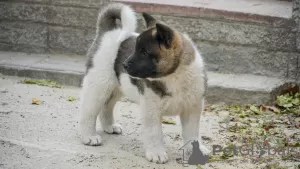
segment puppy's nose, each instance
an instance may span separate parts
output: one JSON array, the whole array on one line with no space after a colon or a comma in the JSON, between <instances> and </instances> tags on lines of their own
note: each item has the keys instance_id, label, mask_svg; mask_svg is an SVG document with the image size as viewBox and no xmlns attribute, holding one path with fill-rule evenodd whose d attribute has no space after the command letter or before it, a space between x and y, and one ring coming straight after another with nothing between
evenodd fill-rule
<instances>
[{"instance_id":1,"label":"puppy's nose","mask_svg":"<svg viewBox=\"0 0 300 169\"><path fill-rule=\"evenodd\" d=\"M128 68L128 64L124 62L123 65L123 66L126 70Z\"/></svg>"}]
</instances>

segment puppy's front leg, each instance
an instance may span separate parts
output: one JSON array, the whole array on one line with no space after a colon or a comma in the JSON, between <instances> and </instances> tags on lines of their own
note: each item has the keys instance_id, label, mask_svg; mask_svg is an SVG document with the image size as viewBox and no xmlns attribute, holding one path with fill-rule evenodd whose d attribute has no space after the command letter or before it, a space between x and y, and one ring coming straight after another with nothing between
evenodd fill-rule
<instances>
[{"instance_id":1,"label":"puppy's front leg","mask_svg":"<svg viewBox=\"0 0 300 169\"><path fill-rule=\"evenodd\" d=\"M152 162L159 163L165 163L168 161L168 157L165 148L163 140L162 126L161 123L161 111L162 111L160 107L155 101L145 100L141 102L142 113L143 115L143 128L142 132L144 145L146 152L146 156L147 160Z\"/></svg>"},{"instance_id":2,"label":"puppy's front leg","mask_svg":"<svg viewBox=\"0 0 300 169\"><path fill-rule=\"evenodd\" d=\"M187 142L199 140L199 147L202 152L202 153L207 154L209 153L209 150L204 146L200 137L199 136L200 118L201 114L203 110L203 100L199 107L194 107L188 112L183 112L180 114L180 118L182 127L182 134L184 143L182 144L186 144ZM188 146L188 152L186 153L190 153L192 148L189 144Z\"/></svg>"}]
</instances>

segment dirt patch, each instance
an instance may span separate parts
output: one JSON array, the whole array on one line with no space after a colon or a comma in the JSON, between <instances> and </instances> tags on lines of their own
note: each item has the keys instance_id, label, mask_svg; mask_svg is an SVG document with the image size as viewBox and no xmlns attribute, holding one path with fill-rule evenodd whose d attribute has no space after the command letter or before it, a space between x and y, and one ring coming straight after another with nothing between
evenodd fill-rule
<instances>
[{"instance_id":1,"label":"dirt patch","mask_svg":"<svg viewBox=\"0 0 300 169\"><path fill-rule=\"evenodd\" d=\"M212 164L216 162L229 163L234 166L245 163L251 163L262 168L272 168L276 169L281 168L300 168L299 164L300 160L300 93L288 93L277 97L276 104L271 106L261 105L247 105L243 106L237 105L211 105L206 107L206 111L216 114L224 118L220 121L219 136L216 138L205 138L209 140L215 140L212 146L214 151L210 157L210 163Z\"/></svg>"}]
</instances>

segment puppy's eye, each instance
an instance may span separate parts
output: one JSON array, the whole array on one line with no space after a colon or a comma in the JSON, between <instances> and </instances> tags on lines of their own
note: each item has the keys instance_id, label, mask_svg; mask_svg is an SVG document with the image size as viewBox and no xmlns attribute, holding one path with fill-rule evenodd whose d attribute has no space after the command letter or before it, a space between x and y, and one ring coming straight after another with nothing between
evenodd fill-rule
<instances>
[{"instance_id":1,"label":"puppy's eye","mask_svg":"<svg viewBox=\"0 0 300 169\"><path fill-rule=\"evenodd\" d=\"M143 48L141 51L142 55L147 56L148 56L148 55L147 51Z\"/></svg>"}]
</instances>

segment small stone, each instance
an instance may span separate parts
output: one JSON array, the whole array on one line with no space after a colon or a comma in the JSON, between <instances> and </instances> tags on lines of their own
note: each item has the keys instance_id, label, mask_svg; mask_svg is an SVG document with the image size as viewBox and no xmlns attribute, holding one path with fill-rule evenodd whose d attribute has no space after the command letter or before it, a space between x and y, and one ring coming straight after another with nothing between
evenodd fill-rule
<instances>
[{"instance_id":1,"label":"small stone","mask_svg":"<svg viewBox=\"0 0 300 169\"><path fill-rule=\"evenodd\" d=\"M0 88L0 93L8 93L8 89L6 88Z\"/></svg>"},{"instance_id":2,"label":"small stone","mask_svg":"<svg viewBox=\"0 0 300 169\"><path fill-rule=\"evenodd\" d=\"M300 117L296 118L295 117L295 122L298 123L300 123Z\"/></svg>"},{"instance_id":3,"label":"small stone","mask_svg":"<svg viewBox=\"0 0 300 169\"><path fill-rule=\"evenodd\" d=\"M258 125L258 123L250 123L250 126L253 127L257 127Z\"/></svg>"},{"instance_id":4,"label":"small stone","mask_svg":"<svg viewBox=\"0 0 300 169\"><path fill-rule=\"evenodd\" d=\"M222 110L224 111L219 111L218 115L219 113L219 116L224 117L225 117L229 116L229 112L227 111L226 111Z\"/></svg>"},{"instance_id":5,"label":"small stone","mask_svg":"<svg viewBox=\"0 0 300 169\"><path fill-rule=\"evenodd\" d=\"M9 104L4 102L0 104L2 105L0 106L5 106Z\"/></svg>"},{"instance_id":6,"label":"small stone","mask_svg":"<svg viewBox=\"0 0 300 169\"><path fill-rule=\"evenodd\" d=\"M211 141L213 139L207 136L202 136L200 137L204 140Z\"/></svg>"}]
</instances>

